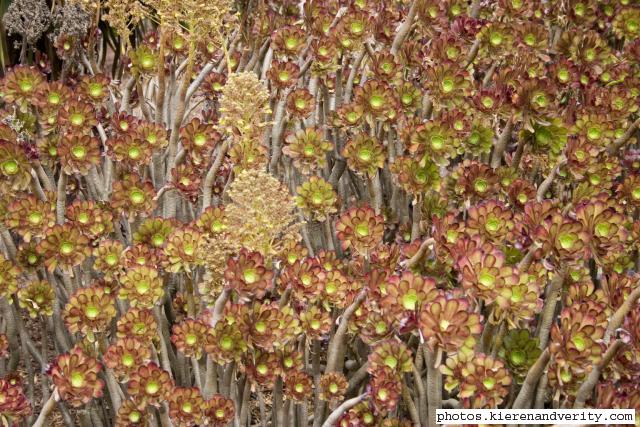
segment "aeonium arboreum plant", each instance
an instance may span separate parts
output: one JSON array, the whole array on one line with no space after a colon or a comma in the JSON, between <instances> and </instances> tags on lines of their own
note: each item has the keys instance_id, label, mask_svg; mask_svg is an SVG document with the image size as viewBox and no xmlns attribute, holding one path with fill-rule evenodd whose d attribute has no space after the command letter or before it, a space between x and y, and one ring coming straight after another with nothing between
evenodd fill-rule
<instances>
[{"instance_id":1,"label":"aeonium arboreum plant","mask_svg":"<svg viewBox=\"0 0 640 427\"><path fill-rule=\"evenodd\" d=\"M640 8L635 2L474 0L260 2L132 0L46 2L12 1L3 18L0 94L0 421L3 425L132 426L435 426L437 409L640 408L639 367L640 134Z\"/></svg>"}]
</instances>

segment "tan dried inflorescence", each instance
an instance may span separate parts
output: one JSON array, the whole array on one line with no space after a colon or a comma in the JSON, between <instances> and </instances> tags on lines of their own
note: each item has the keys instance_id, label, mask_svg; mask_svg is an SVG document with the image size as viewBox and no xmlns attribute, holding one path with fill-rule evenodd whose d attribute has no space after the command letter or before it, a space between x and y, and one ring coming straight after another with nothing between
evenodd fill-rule
<instances>
[{"instance_id":1,"label":"tan dried inflorescence","mask_svg":"<svg viewBox=\"0 0 640 427\"><path fill-rule=\"evenodd\" d=\"M183 0L178 2L171 0L152 0L147 3L152 7L158 16L163 28L182 32L185 37L190 38L194 41L200 41L204 40L217 46L221 45L225 31L233 21L231 13L233 4L228 0Z\"/></svg>"},{"instance_id":2,"label":"tan dried inflorescence","mask_svg":"<svg viewBox=\"0 0 640 427\"><path fill-rule=\"evenodd\" d=\"M231 74L222 90L219 110L221 114L219 123L222 131L244 138L256 137L267 124L265 118L270 112L268 101L270 96L267 89L253 72L243 72Z\"/></svg>"},{"instance_id":3,"label":"tan dried inflorescence","mask_svg":"<svg viewBox=\"0 0 640 427\"><path fill-rule=\"evenodd\" d=\"M139 1L123 0L106 0L105 7L108 11L103 17L116 31L123 39L128 39L131 33L131 30L140 22L144 15L143 7Z\"/></svg>"},{"instance_id":4,"label":"tan dried inflorescence","mask_svg":"<svg viewBox=\"0 0 640 427\"><path fill-rule=\"evenodd\" d=\"M299 226L295 212L296 208L294 200L285 186L273 176L260 170L246 170L239 174L235 180L230 186L228 194L232 202L227 205L226 212L229 222L228 233L229 237L233 242L250 250L258 252L268 258L279 253L284 242L292 238L297 239Z\"/></svg>"}]
</instances>

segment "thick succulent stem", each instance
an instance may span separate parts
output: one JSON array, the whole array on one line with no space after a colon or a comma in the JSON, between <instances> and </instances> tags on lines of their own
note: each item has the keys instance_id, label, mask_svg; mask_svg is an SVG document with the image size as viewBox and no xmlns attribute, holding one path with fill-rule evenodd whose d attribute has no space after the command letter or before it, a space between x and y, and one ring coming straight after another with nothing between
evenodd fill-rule
<instances>
[{"instance_id":1,"label":"thick succulent stem","mask_svg":"<svg viewBox=\"0 0 640 427\"><path fill-rule=\"evenodd\" d=\"M180 128L184 119L186 108L186 96L193 72L196 50L195 41L191 40L189 43L189 53L187 59L187 63L179 89L173 124L171 130L167 152L166 182L171 179L171 170L173 169L176 155ZM174 217L176 213L176 198L174 194L170 194L165 201L165 208L164 217L169 218Z\"/></svg>"},{"instance_id":2,"label":"thick succulent stem","mask_svg":"<svg viewBox=\"0 0 640 427\"><path fill-rule=\"evenodd\" d=\"M217 174L225 158L228 148L229 150L230 142L229 140L225 140L220 147L220 149L212 165L209 169L205 177L203 188L203 203L202 210L204 210L210 206L212 201L213 185Z\"/></svg>"},{"instance_id":3,"label":"thick succulent stem","mask_svg":"<svg viewBox=\"0 0 640 427\"><path fill-rule=\"evenodd\" d=\"M364 288L349 307L346 308L341 317L339 325L329 343L327 353L327 360L325 369L325 373L336 372L339 361L338 359L342 354L342 348L344 344L344 340L347 330L348 323L351 317L366 297L366 288ZM314 412L314 427L319 427L323 416L326 405L324 401L320 401Z\"/></svg>"},{"instance_id":4,"label":"thick succulent stem","mask_svg":"<svg viewBox=\"0 0 640 427\"><path fill-rule=\"evenodd\" d=\"M432 427L436 426L436 410L441 408L442 404L441 374L436 364L440 364L440 357L435 353L425 350L427 355L425 359L427 367L427 392L428 414L428 425Z\"/></svg>"},{"instance_id":5,"label":"thick succulent stem","mask_svg":"<svg viewBox=\"0 0 640 427\"><path fill-rule=\"evenodd\" d=\"M61 170L58 180L57 187L56 210L56 220L57 224L64 224L65 220L66 198L66 193L67 175Z\"/></svg>"},{"instance_id":6,"label":"thick succulent stem","mask_svg":"<svg viewBox=\"0 0 640 427\"><path fill-rule=\"evenodd\" d=\"M413 0L408 13L403 22L398 29L392 43L391 52L392 55L396 56L402 44L406 38L413 24L413 22L417 13L418 6L420 2L417 0Z\"/></svg>"},{"instance_id":7,"label":"thick succulent stem","mask_svg":"<svg viewBox=\"0 0 640 427\"><path fill-rule=\"evenodd\" d=\"M609 346L602 359L596 366L594 366L586 379L576 393L576 399L574 405L574 409L580 409L584 407L585 403L592 393L604 368L609 364L619 349L623 346L623 342L619 340L616 340Z\"/></svg>"},{"instance_id":8,"label":"thick succulent stem","mask_svg":"<svg viewBox=\"0 0 640 427\"><path fill-rule=\"evenodd\" d=\"M640 117L632 123L622 136L617 139L609 146L608 150L609 154L613 154L623 146L633 135L637 131L640 126Z\"/></svg>"},{"instance_id":9,"label":"thick succulent stem","mask_svg":"<svg viewBox=\"0 0 640 427\"><path fill-rule=\"evenodd\" d=\"M549 349L545 349L540 355L536 361L529 370L521 388L512 406L513 409L523 409L529 406L534 396L535 388L544 372L550 359L550 353Z\"/></svg>"},{"instance_id":10,"label":"thick succulent stem","mask_svg":"<svg viewBox=\"0 0 640 427\"><path fill-rule=\"evenodd\" d=\"M545 300L543 311L541 315L539 326L538 335L540 342L539 347L542 349L546 348L548 342L550 330L553 323L555 310L558 302L560 299L565 276L565 272L558 272L552 279Z\"/></svg>"},{"instance_id":11,"label":"thick succulent stem","mask_svg":"<svg viewBox=\"0 0 640 427\"><path fill-rule=\"evenodd\" d=\"M402 387L402 395L404 403L406 406L408 411L414 427L420 427L421 424L419 414L414 401L411 396L409 388L404 380L403 382Z\"/></svg>"},{"instance_id":12,"label":"thick succulent stem","mask_svg":"<svg viewBox=\"0 0 640 427\"><path fill-rule=\"evenodd\" d=\"M335 425L340 417L346 412L353 407L359 403L367 397L367 392L360 395L351 399L347 400L337 407L327 418L321 427L331 427Z\"/></svg>"},{"instance_id":13,"label":"thick succulent stem","mask_svg":"<svg viewBox=\"0 0 640 427\"><path fill-rule=\"evenodd\" d=\"M620 326L623 322L625 317L634 307L636 303L640 297L640 287L637 287L629 294L623 303L610 318L607 328L604 335L603 340L606 343L608 343L612 335Z\"/></svg>"},{"instance_id":14,"label":"thick succulent stem","mask_svg":"<svg viewBox=\"0 0 640 427\"><path fill-rule=\"evenodd\" d=\"M507 121L499 137L496 141L493 150L491 160L491 167L495 169L501 165L502 161L502 157L507 146L511 138L514 118L510 117Z\"/></svg>"},{"instance_id":15,"label":"thick succulent stem","mask_svg":"<svg viewBox=\"0 0 640 427\"><path fill-rule=\"evenodd\" d=\"M46 424L46 420L49 415L55 407L56 403L59 399L58 390L55 388L53 392L42 408L37 418L32 427L44 427Z\"/></svg>"}]
</instances>

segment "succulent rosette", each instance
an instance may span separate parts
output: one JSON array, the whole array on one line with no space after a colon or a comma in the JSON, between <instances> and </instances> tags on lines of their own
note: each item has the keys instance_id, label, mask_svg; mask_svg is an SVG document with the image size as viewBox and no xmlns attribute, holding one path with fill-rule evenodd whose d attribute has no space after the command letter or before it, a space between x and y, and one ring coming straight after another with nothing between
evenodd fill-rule
<instances>
[{"instance_id":1,"label":"succulent rosette","mask_svg":"<svg viewBox=\"0 0 640 427\"><path fill-rule=\"evenodd\" d=\"M366 304L360 307L355 316L352 329L356 332L362 341L371 346L388 339L397 331L401 329L401 326L405 326L402 322L407 319L389 316L388 313L383 311L372 302L367 301ZM409 328L403 328L404 331Z\"/></svg>"},{"instance_id":2,"label":"succulent rosette","mask_svg":"<svg viewBox=\"0 0 640 427\"><path fill-rule=\"evenodd\" d=\"M401 156L396 158L394 162L390 165L390 170L394 175L400 186L408 193L415 195L426 193L430 190L438 190L441 182L439 171L436 164L428 160L422 164L414 158L409 156Z\"/></svg>"},{"instance_id":3,"label":"succulent rosette","mask_svg":"<svg viewBox=\"0 0 640 427\"><path fill-rule=\"evenodd\" d=\"M287 100L287 110L293 117L300 118L306 117L313 111L315 104L314 98L308 90L304 89L296 89L289 94Z\"/></svg>"},{"instance_id":4,"label":"succulent rosette","mask_svg":"<svg viewBox=\"0 0 640 427\"><path fill-rule=\"evenodd\" d=\"M287 374L284 379L284 395L286 398L296 402L304 402L308 400L309 396L313 395L313 379L310 375L303 371L294 371Z\"/></svg>"},{"instance_id":5,"label":"succulent rosette","mask_svg":"<svg viewBox=\"0 0 640 427\"><path fill-rule=\"evenodd\" d=\"M150 405L159 406L170 398L173 392L174 386L169 373L161 368L153 362L149 362L139 366L131 375L127 387L127 393L135 399L140 399Z\"/></svg>"},{"instance_id":6,"label":"succulent rosette","mask_svg":"<svg viewBox=\"0 0 640 427\"><path fill-rule=\"evenodd\" d=\"M102 74L96 74L92 75L85 75L80 84L80 88L86 98L96 103L102 102L109 94L109 87L110 81L108 77Z\"/></svg>"},{"instance_id":7,"label":"succulent rosette","mask_svg":"<svg viewBox=\"0 0 640 427\"><path fill-rule=\"evenodd\" d=\"M28 103L34 98L45 82L44 76L34 67L20 66L15 66L9 70L4 78L3 91L3 101L20 105Z\"/></svg>"},{"instance_id":8,"label":"succulent rosette","mask_svg":"<svg viewBox=\"0 0 640 427\"><path fill-rule=\"evenodd\" d=\"M454 191L458 194L462 194L472 200L484 200L496 194L498 190L499 177L495 171L485 164L474 161L466 160L460 164L458 168L454 173L456 180Z\"/></svg>"},{"instance_id":9,"label":"succulent rosette","mask_svg":"<svg viewBox=\"0 0 640 427\"><path fill-rule=\"evenodd\" d=\"M455 63L447 62L445 63L431 66L426 69L426 74L425 85L432 95L434 101L441 105L450 107L454 106L461 105L466 96L470 95L471 83L470 74Z\"/></svg>"},{"instance_id":10,"label":"succulent rosette","mask_svg":"<svg viewBox=\"0 0 640 427\"><path fill-rule=\"evenodd\" d=\"M118 293L118 298L128 300L132 307L151 308L159 303L164 294L164 290L163 283L158 271L154 268L146 266L136 266L128 268L124 275L119 278L120 287Z\"/></svg>"},{"instance_id":11,"label":"succulent rosette","mask_svg":"<svg viewBox=\"0 0 640 427\"><path fill-rule=\"evenodd\" d=\"M97 165L100 160L100 152L99 143L96 139L86 135L75 135L71 134L62 138L57 147L58 157L63 165L63 169L66 174L71 174L78 173L82 175L87 175L91 167Z\"/></svg>"},{"instance_id":12,"label":"succulent rosette","mask_svg":"<svg viewBox=\"0 0 640 427\"><path fill-rule=\"evenodd\" d=\"M189 157L194 165L200 165L204 163L218 143L221 137L212 125L204 123L196 118L187 124L180 130L181 140L183 147L187 152Z\"/></svg>"},{"instance_id":13,"label":"succulent rosette","mask_svg":"<svg viewBox=\"0 0 640 427\"><path fill-rule=\"evenodd\" d=\"M368 426L375 425L379 420L374 411L373 405L368 399L357 404L339 418L338 423L339 426L357 426L361 425Z\"/></svg>"},{"instance_id":14,"label":"succulent rosette","mask_svg":"<svg viewBox=\"0 0 640 427\"><path fill-rule=\"evenodd\" d=\"M327 303L332 304L338 307L344 307L346 303L346 296L350 289L350 282L346 275L339 270L327 271L324 283L324 288L323 297Z\"/></svg>"},{"instance_id":15,"label":"succulent rosette","mask_svg":"<svg viewBox=\"0 0 640 427\"><path fill-rule=\"evenodd\" d=\"M422 166L428 161L432 161L438 165L445 165L449 163L450 158L454 156L456 148L454 143L455 139L455 134L448 124L437 120L433 120L418 126L409 134L409 152L417 159Z\"/></svg>"},{"instance_id":16,"label":"succulent rosette","mask_svg":"<svg viewBox=\"0 0 640 427\"><path fill-rule=\"evenodd\" d=\"M141 342L151 342L157 338L157 323L152 311L149 309L131 308L118 319L116 327L118 338L134 338Z\"/></svg>"},{"instance_id":17,"label":"succulent rosette","mask_svg":"<svg viewBox=\"0 0 640 427\"><path fill-rule=\"evenodd\" d=\"M513 219L513 214L511 210L501 202L496 200L488 200L472 207L468 209L467 225L466 230L471 236L478 235L491 242L499 243L509 238L515 226Z\"/></svg>"},{"instance_id":18,"label":"succulent rosette","mask_svg":"<svg viewBox=\"0 0 640 427\"><path fill-rule=\"evenodd\" d=\"M27 271L41 267L44 263L44 259L42 255L38 250L35 241L30 241L32 242L20 245L17 251L16 256L16 263L18 267Z\"/></svg>"},{"instance_id":19,"label":"succulent rosette","mask_svg":"<svg viewBox=\"0 0 640 427\"><path fill-rule=\"evenodd\" d=\"M136 243L143 243L154 248L162 248L166 245L168 236L176 229L176 223L174 220L155 217L153 218L147 218L142 221L137 229L133 234L133 241Z\"/></svg>"},{"instance_id":20,"label":"succulent rosette","mask_svg":"<svg viewBox=\"0 0 640 427\"><path fill-rule=\"evenodd\" d=\"M496 295L496 290L503 288L505 280L509 280L514 273L513 267L507 265L505 254L492 247L470 250L468 254L460 258L457 263L456 267L460 274L461 283L464 288L471 290L479 295L487 302L492 302Z\"/></svg>"},{"instance_id":21,"label":"succulent rosette","mask_svg":"<svg viewBox=\"0 0 640 427\"><path fill-rule=\"evenodd\" d=\"M315 339L319 339L328 334L331 328L331 317L329 312L322 308L314 305L299 314L299 318L301 326L308 338Z\"/></svg>"},{"instance_id":22,"label":"succulent rosette","mask_svg":"<svg viewBox=\"0 0 640 427\"><path fill-rule=\"evenodd\" d=\"M252 251L242 248L238 256L228 258L226 268L224 272L224 277L231 289L235 290L241 298L248 299L252 297L262 299L272 284L274 273L266 267L264 257L258 252Z\"/></svg>"},{"instance_id":23,"label":"succulent rosette","mask_svg":"<svg viewBox=\"0 0 640 427\"><path fill-rule=\"evenodd\" d=\"M523 129L521 136L530 142L532 147L535 152L545 153L549 152L558 156L567 143L568 137L567 138L568 132L567 128L558 117L546 125L534 123L532 131Z\"/></svg>"},{"instance_id":24,"label":"succulent rosette","mask_svg":"<svg viewBox=\"0 0 640 427\"><path fill-rule=\"evenodd\" d=\"M88 238L81 234L79 230L70 223L66 223L63 225L55 225L47 230L44 238L38 245L38 250L45 258L44 263L49 271L54 271L58 266L62 271L70 272L72 268L81 264L91 253Z\"/></svg>"},{"instance_id":25,"label":"succulent rosette","mask_svg":"<svg viewBox=\"0 0 640 427\"><path fill-rule=\"evenodd\" d=\"M77 200L67 206L66 213L66 217L88 237L94 241L103 236L107 235L113 231L113 217L112 213L105 204L98 202Z\"/></svg>"},{"instance_id":26,"label":"succulent rosette","mask_svg":"<svg viewBox=\"0 0 640 427\"><path fill-rule=\"evenodd\" d=\"M473 354L456 359L449 358L440 370L448 377L445 388L450 389L457 386L459 389L458 396L461 400L463 407L476 409L489 408L494 408L501 404L508 393L512 379L503 361L481 353Z\"/></svg>"},{"instance_id":27,"label":"succulent rosette","mask_svg":"<svg viewBox=\"0 0 640 427\"><path fill-rule=\"evenodd\" d=\"M205 415L209 422L214 427L226 427L235 415L235 407L232 399L227 398L220 394L216 394L206 401Z\"/></svg>"},{"instance_id":28,"label":"succulent rosette","mask_svg":"<svg viewBox=\"0 0 640 427\"><path fill-rule=\"evenodd\" d=\"M423 277L407 271L400 274L393 275L381 283L385 286L380 289L381 297L381 306L384 312L396 317L403 318L419 312L422 306L431 302L438 294L435 278L427 277Z\"/></svg>"},{"instance_id":29,"label":"succulent rosette","mask_svg":"<svg viewBox=\"0 0 640 427\"><path fill-rule=\"evenodd\" d=\"M507 193L509 201L512 205L517 206L522 209L526 203L536 198L536 191L532 184L528 181L521 179L517 179L508 186Z\"/></svg>"},{"instance_id":30,"label":"succulent rosette","mask_svg":"<svg viewBox=\"0 0 640 427\"><path fill-rule=\"evenodd\" d=\"M78 135L87 135L90 133L90 129L97 124L96 112L93 105L80 101L70 100L59 110L58 117L59 123L67 128L69 133L72 133Z\"/></svg>"},{"instance_id":31,"label":"succulent rosette","mask_svg":"<svg viewBox=\"0 0 640 427\"><path fill-rule=\"evenodd\" d=\"M326 155L332 148L332 144L326 140L321 129L310 127L299 132L289 134L285 139L286 145L283 147L282 152L293 159L294 164L302 173L307 174L320 168L323 168L326 164Z\"/></svg>"},{"instance_id":32,"label":"succulent rosette","mask_svg":"<svg viewBox=\"0 0 640 427\"><path fill-rule=\"evenodd\" d=\"M331 184L320 177L313 176L296 189L297 194L295 201L297 206L309 217L319 221L325 221L329 215L336 213L337 195Z\"/></svg>"},{"instance_id":33,"label":"succulent rosette","mask_svg":"<svg viewBox=\"0 0 640 427\"><path fill-rule=\"evenodd\" d=\"M98 376L102 369L102 367L98 360L88 355L79 347L74 347L67 353L62 354L58 356L49 368L48 373L57 389L60 397L74 407L79 407L90 402L93 398L97 398L101 397L104 384Z\"/></svg>"},{"instance_id":34,"label":"succulent rosette","mask_svg":"<svg viewBox=\"0 0 640 427\"><path fill-rule=\"evenodd\" d=\"M121 241L114 240L103 240L100 245L93 249L94 264L94 268L108 277L112 277L121 270L123 263L122 254L125 248Z\"/></svg>"},{"instance_id":35,"label":"succulent rosette","mask_svg":"<svg viewBox=\"0 0 640 427\"><path fill-rule=\"evenodd\" d=\"M315 301L322 293L324 285L325 274L322 268L314 258L305 258L287 266L283 270L279 279L282 286L291 288L295 296L305 301Z\"/></svg>"},{"instance_id":36,"label":"succulent rosette","mask_svg":"<svg viewBox=\"0 0 640 427\"><path fill-rule=\"evenodd\" d=\"M284 348L281 352L281 367L282 371L285 375L288 373L296 371L304 370L305 367L304 362L304 353L300 351L296 350L294 346L289 345Z\"/></svg>"},{"instance_id":37,"label":"succulent rosette","mask_svg":"<svg viewBox=\"0 0 640 427\"><path fill-rule=\"evenodd\" d=\"M142 139L135 133L128 133L110 142L111 148L109 155L116 161L121 163L126 167L134 169L146 165L150 162L152 154L152 148L146 140Z\"/></svg>"},{"instance_id":38,"label":"succulent rosette","mask_svg":"<svg viewBox=\"0 0 640 427\"><path fill-rule=\"evenodd\" d=\"M167 131L164 127L157 124L144 121L140 121L135 127L134 131L138 139L145 141L153 150L164 148L168 144Z\"/></svg>"},{"instance_id":39,"label":"succulent rosette","mask_svg":"<svg viewBox=\"0 0 640 427\"><path fill-rule=\"evenodd\" d=\"M7 424L12 423L18 424L26 417L32 414L32 408L28 398L24 393L20 384L13 384L10 380L2 378L4 379L0 379L0 395L2 398L0 404L0 420Z\"/></svg>"},{"instance_id":40,"label":"succulent rosette","mask_svg":"<svg viewBox=\"0 0 640 427\"><path fill-rule=\"evenodd\" d=\"M227 216L226 218L224 207L220 206L221 207L209 207L203 211L199 218L195 222L195 228L206 236L213 236L221 234L227 229L228 225Z\"/></svg>"},{"instance_id":41,"label":"succulent rosette","mask_svg":"<svg viewBox=\"0 0 640 427\"><path fill-rule=\"evenodd\" d=\"M402 341L395 339L390 339L380 343L373 347L371 352L368 357L368 371L371 375L376 376L384 372L392 377L400 378L404 372L412 372L412 359L411 350Z\"/></svg>"},{"instance_id":42,"label":"succulent rosette","mask_svg":"<svg viewBox=\"0 0 640 427\"><path fill-rule=\"evenodd\" d=\"M156 52L149 46L145 44L142 44L134 50L130 50L129 55L133 66L142 73L150 73L155 72L157 68L158 58L157 52Z\"/></svg>"},{"instance_id":43,"label":"succulent rosette","mask_svg":"<svg viewBox=\"0 0 640 427\"><path fill-rule=\"evenodd\" d=\"M384 121L387 120L393 120L397 114L398 104L395 93L387 83L379 80L369 80L361 87L357 87L354 92L356 103L361 106L365 114L373 119Z\"/></svg>"},{"instance_id":44,"label":"succulent rosette","mask_svg":"<svg viewBox=\"0 0 640 427\"><path fill-rule=\"evenodd\" d=\"M338 238L341 241L343 250L351 248L360 255L367 256L374 249L381 244L384 231L384 221L382 217L375 214L375 210L368 206L353 207L343 213L338 219L335 226Z\"/></svg>"},{"instance_id":45,"label":"succulent rosette","mask_svg":"<svg viewBox=\"0 0 640 427\"><path fill-rule=\"evenodd\" d=\"M625 225L629 222L621 206L615 203L604 200L592 200L594 201L585 202L576 207L576 217L581 223L585 231L589 233L590 253L595 257L601 256L618 248L621 248L627 239L628 233Z\"/></svg>"},{"instance_id":46,"label":"succulent rosette","mask_svg":"<svg viewBox=\"0 0 640 427\"><path fill-rule=\"evenodd\" d=\"M518 383L522 383L529 369L536 361L542 352L539 346L539 339L531 336L529 330L525 329L512 329L503 337L502 345L499 351L499 355L506 363L510 371L514 378Z\"/></svg>"},{"instance_id":47,"label":"succulent rosette","mask_svg":"<svg viewBox=\"0 0 640 427\"><path fill-rule=\"evenodd\" d=\"M40 109L57 113L57 110L65 104L73 95L71 90L64 84L58 81L53 81L49 82L45 82L39 87L39 91L37 96L34 100Z\"/></svg>"},{"instance_id":48,"label":"succulent rosette","mask_svg":"<svg viewBox=\"0 0 640 427\"><path fill-rule=\"evenodd\" d=\"M269 80L274 86L276 88L282 89L293 86L295 85L300 74L300 67L293 62L277 61L273 61L267 73Z\"/></svg>"},{"instance_id":49,"label":"succulent rosette","mask_svg":"<svg viewBox=\"0 0 640 427\"><path fill-rule=\"evenodd\" d=\"M226 82L226 76L222 73L214 72L210 72L205 78L201 87L205 96L209 100L214 100L220 97L222 89Z\"/></svg>"},{"instance_id":50,"label":"succulent rosette","mask_svg":"<svg viewBox=\"0 0 640 427\"><path fill-rule=\"evenodd\" d=\"M72 333L80 333L87 336L92 341L94 341L94 333L105 331L116 314L115 299L109 289L99 285L95 285L89 287L78 289L70 298L64 309L63 318L68 329Z\"/></svg>"},{"instance_id":51,"label":"succulent rosette","mask_svg":"<svg viewBox=\"0 0 640 427\"><path fill-rule=\"evenodd\" d=\"M150 359L151 353L148 343L134 338L119 338L107 348L103 355L103 361L106 367L112 370L118 378L124 379L128 379L135 370Z\"/></svg>"},{"instance_id":52,"label":"succulent rosette","mask_svg":"<svg viewBox=\"0 0 640 427\"><path fill-rule=\"evenodd\" d=\"M114 182L111 204L112 208L122 211L124 215L133 218L137 216L146 216L154 209L156 202L154 199L155 193L153 185L150 181L143 181L137 174L131 174L123 177L123 179Z\"/></svg>"},{"instance_id":53,"label":"succulent rosette","mask_svg":"<svg viewBox=\"0 0 640 427\"><path fill-rule=\"evenodd\" d=\"M370 381L368 386L372 404L377 414L383 415L396 410L402 394L402 382L396 378L387 371L382 371L376 373Z\"/></svg>"},{"instance_id":54,"label":"succulent rosette","mask_svg":"<svg viewBox=\"0 0 640 427\"><path fill-rule=\"evenodd\" d=\"M404 109L405 113L414 112L418 107L423 97L423 95L419 88L413 84L409 82L405 82L400 86L396 86L397 95L400 102L401 107Z\"/></svg>"},{"instance_id":55,"label":"succulent rosette","mask_svg":"<svg viewBox=\"0 0 640 427\"><path fill-rule=\"evenodd\" d=\"M150 414L147 410L147 406L145 402L141 402L136 400L129 399L124 401L118 410L115 420L115 425L118 427L128 427L145 426L150 418Z\"/></svg>"},{"instance_id":56,"label":"succulent rosette","mask_svg":"<svg viewBox=\"0 0 640 427\"><path fill-rule=\"evenodd\" d=\"M6 225L16 232L21 235L25 242L30 242L33 237L40 238L44 237L46 229L55 225L55 207L51 202L43 201L32 195L26 195L12 202L9 206L6 221Z\"/></svg>"},{"instance_id":57,"label":"succulent rosette","mask_svg":"<svg viewBox=\"0 0 640 427\"><path fill-rule=\"evenodd\" d=\"M258 351L255 356L244 365L244 369L248 379L253 383L265 388L273 387L277 379L282 373L279 355L274 352L268 352Z\"/></svg>"},{"instance_id":58,"label":"succulent rosette","mask_svg":"<svg viewBox=\"0 0 640 427\"><path fill-rule=\"evenodd\" d=\"M26 309L30 317L34 319L41 315L44 316L52 316L54 311L54 304L56 300L55 290L48 281L40 280L34 280L19 289L17 293L19 306L24 309Z\"/></svg>"},{"instance_id":59,"label":"succulent rosette","mask_svg":"<svg viewBox=\"0 0 640 427\"><path fill-rule=\"evenodd\" d=\"M290 25L282 28L272 34L272 41L277 52L286 55L295 56L303 49L306 38L306 35L302 27Z\"/></svg>"},{"instance_id":60,"label":"succulent rosette","mask_svg":"<svg viewBox=\"0 0 640 427\"><path fill-rule=\"evenodd\" d=\"M347 389L348 385L347 380L342 373L332 372L321 375L319 383L320 391L320 399L327 401L341 401Z\"/></svg>"},{"instance_id":61,"label":"succulent rosette","mask_svg":"<svg viewBox=\"0 0 640 427\"><path fill-rule=\"evenodd\" d=\"M140 120L136 117L123 111L111 116L111 126L116 133L116 135L122 136L127 135L136 128L139 121ZM108 144L113 145L116 140L107 140Z\"/></svg>"},{"instance_id":62,"label":"succulent rosette","mask_svg":"<svg viewBox=\"0 0 640 427\"><path fill-rule=\"evenodd\" d=\"M248 348L244 336L237 323L228 323L224 321L220 321L216 325L209 333L206 338L205 350L210 357L216 362L220 364L229 363L233 361L239 361Z\"/></svg>"},{"instance_id":63,"label":"succulent rosette","mask_svg":"<svg viewBox=\"0 0 640 427\"><path fill-rule=\"evenodd\" d=\"M175 387L168 398L169 410L169 415L176 426L191 426L203 423L205 419L204 415L207 406L200 390L196 387Z\"/></svg>"},{"instance_id":64,"label":"succulent rosette","mask_svg":"<svg viewBox=\"0 0 640 427\"><path fill-rule=\"evenodd\" d=\"M10 298L18 289L18 278L21 272L19 267L15 265L12 261L7 259L0 255L0 296Z\"/></svg>"},{"instance_id":65,"label":"succulent rosette","mask_svg":"<svg viewBox=\"0 0 640 427\"><path fill-rule=\"evenodd\" d=\"M173 272L185 271L189 273L198 266L203 264L205 239L202 233L194 229L184 228L176 228L167 238L167 243L163 250L166 257L165 270Z\"/></svg>"},{"instance_id":66,"label":"succulent rosette","mask_svg":"<svg viewBox=\"0 0 640 427\"><path fill-rule=\"evenodd\" d=\"M615 16L612 23L612 29L614 34L620 39L634 40L640 37L640 11L634 8L628 7L619 9Z\"/></svg>"},{"instance_id":67,"label":"succulent rosette","mask_svg":"<svg viewBox=\"0 0 640 427\"><path fill-rule=\"evenodd\" d=\"M334 119L334 124L335 126L352 128L362 124L364 120L364 108L360 105L354 102L340 106L336 111Z\"/></svg>"},{"instance_id":68,"label":"succulent rosette","mask_svg":"<svg viewBox=\"0 0 640 427\"><path fill-rule=\"evenodd\" d=\"M505 319L510 325L515 326L522 325L531 320L542 310L543 302L541 298L540 280L534 275L528 273L514 270L513 274L507 276L500 282L495 290L495 302L496 306L494 314L495 319Z\"/></svg>"},{"instance_id":69,"label":"succulent rosette","mask_svg":"<svg viewBox=\"0 0 640 427\"><path fill-rule=\"evenodd\" d=\"M539 226L535 229L534 235L535 241L541 242L543 251L551 255L556 259L562 261L568 261L580 259L585 253L589 244L589 234L581 223L570 218L564 217L559 214L554 214L544 219Z\"/></svg>"},{"instance_id":70,"label":"succulent rosette","mask_svg":"<svg viewBox=\"0 0 640 427\"><path fill-rule=\"evenodd\" d=\"M472 311L472 304L468 299L451 297L441 294L425 304L419 314L419 324L421 333L430 350L435 352L439 348L447 352L456 352L470 336L478 335L482 332L481 315Z\"/></svg>"},{"instance_id":71,"label":"succulent rosette","mask_svg":"<svg viewBox=\"0 0 640 427\"><path fill-rule=\"evenodd\" d=\"M204 345L208 338L209 327L199 320L191 319L187 319L182 322L174 325L171 340L179 351L188 357L195 357L196 359L200 359L204 351Z\"/></svg>"},{"instance_id":72,"label":"succulent rosette","mask_svg":"<svg viewBox=\"0 0 640 427\"><path fill-rule=\"evenodd\" d=\"M594 113L586 113L578 117L573 127L574 132L578 135L583 137L592 144L598 147L606 147L614 141L615 137L615 133L614 122L608 117Z\"/></svg>"},{"instance_id":73,"label":"succulent rosette","mask_svg":"<svg viewBox=\"0 0 640 427\"><path fill-rule=\"evenodd\" d=\"M551 329L551 340L549 348L554 359L549 368L549 381L552 386L565 390L568 394L573 395L586 376L593 365L601 360L604 350L604 345L602 341L605 331L602 321L598 322L597 316L602 312L583 313L579 307L571 306L564 309L560 314L559 324L554 324Z\"/></svg>"},{"instance_id":74,"label":"succulent rosette","mask_svg":"<svg viewBox=\"0 0 640 427\"><path fill-rule=\"evenodd\" d=\"M635 206L640 208L640 176L636 174L632 174L627 176L621 184L617 188L617 193L624 199L627 204Z\"/></svg>"},{"instance_id":75,"label":"succulent rosette","mask_svg":"<svg viewBox=\"0 0 640 427\"><path fill-rule=\"evenodd\" d=\"M377 173L379 169L384 167L385 159L385 148L380 142L369 136L363 133L360 133L348 141L342 152L342 156L346 159L349 168L363 175L370 177L374 177Z\"/></svg>"},{"instance_id":76,"label":"succulent rosette","mask_svg":"<svg viewBox=\"0 0 640 427\"><path fill-rule=\"evenodd\" d=\"M13 192L26 190L31 182L30 166L29 161L24 150L16 144L8 141L0 140L0 173L3 178L0 184L0 191L5 194L10 194Z\"/></svg>"}]
</instances>

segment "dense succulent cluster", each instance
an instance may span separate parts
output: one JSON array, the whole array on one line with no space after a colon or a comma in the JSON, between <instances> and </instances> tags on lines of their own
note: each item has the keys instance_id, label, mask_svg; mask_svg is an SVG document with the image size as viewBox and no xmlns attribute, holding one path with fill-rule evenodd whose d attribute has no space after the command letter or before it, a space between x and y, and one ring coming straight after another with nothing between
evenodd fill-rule
<instances>
[{"instance_id":1,"label":"dense succulent cluster","mask_svg":"<svg viewBox=\"0 0 640 427\"><path fill-rule=\"evenodd\" d=\"M2 425L44 425L45 420L83 426L434 426L438 408L640 408L640 108L640 7L627 0L542 1L497 0L297 1L110 0L102 1L12 1L4 15L0 89L0 418Z\"/></svg>"}]
</instances>

